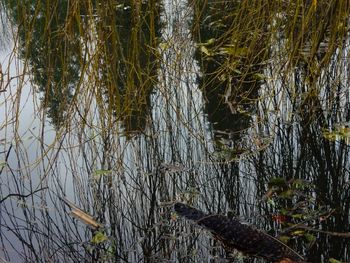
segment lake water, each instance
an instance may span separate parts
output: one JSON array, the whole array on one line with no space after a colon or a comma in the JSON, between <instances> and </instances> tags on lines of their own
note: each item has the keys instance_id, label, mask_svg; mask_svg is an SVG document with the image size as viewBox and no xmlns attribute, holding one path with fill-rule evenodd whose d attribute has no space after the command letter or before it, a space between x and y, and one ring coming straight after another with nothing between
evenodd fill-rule
<instances>
[{"instance_id":1,"label":"lake water","mask_svg":"<svg viewBox=\"0 0 350 263\"><path fill-rule=\"evenodd\" d=\"M66 1L52 7L28 3L33 25L23 30L17 14L20 4L16 7L5 1L0 6L8 7L12 25L4 28L9 39L0 49L1 76L0 111L0 262L229 262L229 256L209 232L177 216L172 208L175 201L184 202L210 213L226 214L232 212L237 218L279 238L312 262L350 262L349 240L350 226L349 136L350 107L349 100L349 40L336 50L329 62L312 75L305 62L296 63L287 74L283 74L285 54L282 45L269 46L269 58L255 54L252 61L245 60L249 53L240 47L237 65L229 44L215 50L210 41L225 34L219 25L218 31L212 29L214 16L227 20L225 10L217 14L213 4L200 12L211 14L201 20L198 9L184 1L165 1L134 4L125 1L121 4L109 3L109 9L95 2L73 3ZM244 262L264 262L263 260L245 257ZM243 256L234 254L235 262L243 262ZM200 21L197 28L193 25L197 17ZM305 47L303 51L307 56L311 51ZM4 15L5 26L11 24ZM97 229L93 226L97 223L103 226Z\"/></svg>"}]
</instances>

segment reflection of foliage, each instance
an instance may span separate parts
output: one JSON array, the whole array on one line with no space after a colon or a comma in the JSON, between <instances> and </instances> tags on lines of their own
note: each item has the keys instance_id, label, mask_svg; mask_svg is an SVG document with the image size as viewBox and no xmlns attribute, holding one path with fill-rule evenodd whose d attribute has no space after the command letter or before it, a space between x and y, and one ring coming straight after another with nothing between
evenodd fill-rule
<instances>
[{"instance_id":1,"label":"reflection of foliage","mask_svg":"<svg viewBox=\"0 0 350 263\"><path fill-rule=\"evenodd\" d=\"M249 109L253 101L257 96L257 92L263 79L262 69L263 67L263 61L267 58L268 52L266 35L265 31L268 23L268 14L270 10L266 9L265 6L259 6L254 3L249 3L254 6L248 6L240 1L210 1L203 6L199 5L203 1L198 1L198 19L194 21L194 27L198 29L198 35L199 47L197 53L203 74L200 80L200 84L205 94L207 101L207 111L211 122L215 123L214 128L223 132L228 132L239 133L248 127L250 116ZM256 20L252 23L251 16L256 16ZM234 135L236 139L240 137L239 135Z\"/></svg>"},{"instance_id":2,"label":"reflection of foliage","mask_svg":"<svg viewBox=\"0 0 350 263\"><path fill-rule=\"evenodd\" d=\"M267 196L273 197L276 221L285 221L286 227L291 228L290 232L301 236L307 241L312 243L314 234L317 233L317 245L310 248L309 254L319 263L320 259L320 249L326 251L322 255L329 257L340 251L346 251L347 247L340 240L324 234L320 234L314 230L322 229L331 232L340 232L349 231L349 200L350 188L347 182L349 166L348 160L349 150L346 144L346 129L341 125L337 126L336 123L347 123L349 106L343 102L334 103L330 109L324 109L325 102L320 99L319 94L315 93L317 87L322 85L318 84L311 92L307 94L299 107L300 97L295 96L285 97L286 103L290 103L300 110L289 117L285 117L284 108L280 109L280 116L258 125L258 133L263 134L264 129L271 129L276 136L269 146L252 158L262 190L268 182L270 187ZM304 90L305 81L297 79L294 83L297 89ZM262 107L259 118L264 119L268 112L267 107ZM333 80L327 79L320 79L320 83L325 83L325 86L331 86ZM326 97L330 95L331 90L323 90ZM276 109L280 106L278 101L272 104ZM328 70L335 71L339 70L335 65ZM282 178L271 180L277 175ZM273 127L274 121L278 123L277 127ZM300 230L300 223L305 227ZM346 91L338 91L339 95ZM323 76L328 76L327 71Z\"/></svg>"},{"instance_id":3,"label":"reflection of foliage","mask_svg":"<svg viewBox=\"0 0 350 263\"><path fill-rule=\"evenodd\" d=\"M202 127L202 113L196 112L196 118L183 118L176 116L155 118L150 136L140 136L126 143L115 132L113 120L122 120L127 131L143 127L143 119L132 122L136 111L147 113L148 95L154 86L157 31L152 24L158 18L158 6L152 1L133 1L134 5L109 0L84 9L84 4L91 1L70 1L74 7L66 8L76 15L66 15L65 32L75 32L72 21L80 22L79 32L91 32L80 36L88 66L78 69L90 73L82 77L81 92L72 98L86 101L75 105L84 109L82 118L73 124L78 133L68 133L58 147L51 147L47 153L55 156L44 175L52 188L45 194L19 200L23 206L21 213L16 199L7 198L1 212L1 219L11 217L9 221L2 221L1 230L5 235L1 246L10 251L6 240L21 243L24 258L37 262L41 260L65 262L94 261L112 258L123 262L148 261L171 261L176 257L196 261L218 256L210 241L204 241L191 226L176 223L176 230L169 222L170 209L159 207L159 202L174 200L179 192L215 213L230 208L240 215L249 217L253 214L274 214L275 221L267 220L270 225L264 229L276 230L276 221L284 224L285 236L302 235L301 240L312 241L314 232L318 242L307 251L314 255L314 263L333 256L348 261L349 244L307 229L292 228L305 220L332 212L331 217L306 223L308 227L336 232L349 231L349 147L344 143L347 134L334 124L346 125L349 120L348 86L344 76L348 69L336 56L327 72L318 75L317 58L325 66L324 53L304 49L316 28L302 25L304 11L296 13L295 4L308 10L311 1L283 1L279 2L257 1L201 1L217 7L200 14L204 17L197 20L198 56L202 72L201 85L208 101L207 113L220 113L210 119L216 129L224 130L222 134L235 141L241 137L229 132L245 129L254 117L256 128L248 130L246 144L248 149L255 147L246 158L238 158L244 150L224 139L217 142L223 154L213 162L212 141L201 139L210 137ZM28 179L34 174L44 174L26 160L26 144L18 140L18 152L10 157L18 162L18 169L12 171L10 163L3 169L1 189L4 194L10 187L22 195L28 194ZM62 207L60 198L72 193L78 203L107 226L101 233L84 230ZM39 56L39 63L63 65L74 58L61 54L80 54L71 50L65 52L47 37L40 37L52 42L44 50L51 52L49 61L37 50L23 52L24 56L34 60L32 52ZM46 68L32 65L39 76L38 80L61 79ZM178 96L179 108L192 113L191 105L199 101L187 101L188 97ZM160 169L163 162L180 163L188 169ZM266 192L275 205L259 202ZM339 41L326 50L330 55L341 42L339 33ZM29 22L29 30L21 33L29 37L35 30ZM47 86L57 88L67 84L65 80ZM307 37L301 37L294 51L293 41L301 33ZM298 24L295 31L286 25L287 21ZM164 98L173 96L164 86ZM325 9L345 2L333 1ZM42 1L37 2L36 10L43 9ZM50 34L62 32L58 25ZM306 248L299 243L294 246L301 251ZM341 17L334 17L326 22L331 24ZM308 57L318 54L309 60L297 57L301 55ZM282 178L280 183L270 179L277 176ZM68 43L53 37L57 41L69 47ZM29 40L27 44L35 47L34 40ZM297 19L285 15L294 12ZM85 102L97 102L98 108ZM331 15L338 16L338 6ZM257 90L264 95L257 100ZM5 239L12 232L16 238ZM281 67L288 70L279 76ZM50 17L54 10L46 10ZM214 124L218 119L222 128ZM80 30L86 25L90 30ZM55 18L57 25L62 18ZM280 33L279 38L270 35ZM227 162L215 162L224 158ZM220 122L227 117L228 123ZM19 24L26 22L18 18ZM197 127L197 116L201 124ZM59 74L66 72L60 68ZM94 130L103 131L102 135ZM73 179L73 191L70 184ZM288 32L293 32L293 39Z\"/></svg>"},{"instance_id":4,"label":"reflection of foliage","mask_svg":"<svg viewBox=\"0 0 350 263\"><path fill-rule=\"evenodd\" d=\"M348 30L348 20L350 8L348 1L291 1L285 2L281 6L281 14L276 21L278 25L283 27L287 41L286 47L293 66L296 62L304 61L310 64L313 74L319 74L323 66L327 65L338 47L343 47L344 43L344 38L347 34Z\"/></svg>"},{"instance_id":5,"label":"reflection of foliage","mask_svg":"<svg viewBox=\"0 0 350 263\"><path fill-rule=\"evenodd\" d=\"M304 180L299 179L286 181L284 178L274 178L269 181L269 190L265 196L268 198L268 203L273 213L272 217L274 221L282 226L283 233L279 238L285 242L290 241L292 237L297 237L299 242L303 240L306 243L309 250L314 246L318 234L323 234L333 236L340 236L349 237L348 233L343 233L323 230L325 226L331 226L334 219L338 217L336 214L340 212L335 209L318 202L313 194L316 191L315 186Z\"/></svg>"},{"instance_id":6,"label":"reflection of foliage","mask_svg":"<svg viewBox=\"0 0 350 263\"><path fill-rule=\"evenodd\" d=\"M334 130L329 131L329 130L324 129L323 131L323 135L325 139L332 141L343 141L347 144L349 144L350 132L350 128L345 126L346 125L342 126L337 125Z\"/></svg>"},{"instance_id":7,"label":"reflection of foliage","mask_svg":"<svg viewBox=\"0 0 350 263\"><path fill-rule=\"evenodd\" d=\"M348 91L344 89L347 80L340 77L344 70L342 61L350 6L343 1L328 2L324 1L250 1L198 1L194 26L197 33L196 38L199 42L197 54L203 74L200 79L200 84L206 95L208 116L215 129L221 130L221 137L227 137L235 142L239 137L234 135L249 126L252 105L259 105L255 110L257 123L251 124L257 128L259 137L269 137L269 144L263 147L255 147L259 152L250 156L256 171L258 192L262 192L271 177L281 176L286 184L285 189L275 196L277 220L285 220L289 217L290 227L308 219L303 213L316 217L332 212L332 219L321 221L311 227L327 229L338 232L348 225L349 188L346 182L348 166L347 161L348 151L343 143L347 138L347 129L332 128L333 124L349 122L348 103L342 96L348 97ZM235 144L225 139L219 139L216 144L226 156L225 160L237 160L237 152L248 152L239 144ZM346 251L347 247L337 242L332 242L328 251ZM311 244L314 238L311 231L296 231ZM297 188L296 182L303 184L304 180L310 181L314 187ZM317 240L326 248L330 238L322 236ZM313 247L310 252L319 261L319 250ZM258 100L259 89L264 80L265 85L259 92L264 95ZM273 60L271 76L269 72L270 65L268 58ZM323 204L329 204L326 210Z\"/></svg>"},{"instance_id":8,"label":"reflection of foliage","mask_svg":"<svg viewBox=\"0 0 350 263\"><path fill-rule=\"evenodd\" d=\"M43 94L43 104L56 127L64 120L69 105L73 103L73 92L81 79L83 82L84 76L80 76L80 66L85 58L95 59L99 62L92 66L92 75L96 76L95 85L98 89L97 103L108 104L109 108L105 113L117 115L117 120L123 121L127 130L136 130L144 126L150 94L156 81L156 47L159 34L159 6L158 1L124 1L120 2L110 1L75 2L69 1L28 1L6 1L6 6L13 22L18 25L22 57L29 63L34 82ZM94 45L94 50L90 50L90 45ZM89 56L91 52L95 52L94 56Z\"/></svg>"},{"instance_id":9,"label":"reflection of foliage","mask_svg":"<svg viewBox=\"0 0 350 263\"><path fill-rule=\"evenodd\" d=\"M7 29L8 29L8 21L6 13L5 4L3 1L0 1L0 36L1 34L0 41L0 51L5 47L7 43L10 39L9 33ZM2 80L0 74L0 84L1 84ZM0 93L1 91L1 86L0 87ZM1 75L2 72L0 72Z\"/></svg>"},{"instance_id":10,"label":"reflection of foliage","mask_svg":"<svg viewBox=\"0 0 350 263\"><path fill-rule=\"evenodd\" d=\"M314 186L304 180L298 179L286 181L284 178L273 178L268 182L269 189L266 195L269 203L275 212L274 219L277 222L281 223L286 226L295 226L296 224L309 222L319 218L325 212L319 207L320 211L315 210L315 201L312 195L312 191L314 191Z\"/></svg>"},{"instance_id":11,"label":"reflection of foliage","mask_svg":"<svg viewBox=\"0 0 350 263\"><path fill-rule=\"evenodd\" d=\"M208 100L207 106L209 115L218 130L227 128L236 131L244 129L248 124L247 106L256 100L259 84L266 78L262 71L267 64L267 58L279 57L282 75L288 75L295 65L304 67L306 71L305 79L306 83L313 83L319 76L323 67L328 64L339 47L343 49L348 30L348 16L350 9L349 4L345 1L250 1L207 1L197 0L195 10L196 17L194 24L196 39L200 42L198 52L200 59L200 65L204 74L201 80L201 84ZM230 127L224 127L225 122L230 123ZM311 90L317 94L319 90Z\"/></svg>"},{"instance_id":12,"label":"reflection of foliage","mask_svg":"<svg viewBox=\"0 0 350 263\"><path fill-rule=\"evenodd\" d=\"M101 45L102 49L100 63L99 67L101 71L99 83L101 81L103 88L103 93L107 94L106 98L111 112L117 115L117 120L122 120L127 131L139 130L143 128L149 105L149 96L156 82L156 74L157 64L155 51L160 27L159 6L158 1L124 1L112 8L106 9L97 7L97 14L101 18L97 23L98 45Z\"/></svg>"},{"instance_id":13,"label":"reflection of foliage","mask_svg":"<svg viewBox=\"0 0 350 263\"><path fill-rule=\"evenodd\" d=\"M48 114L55 126L58 126L63 120L69 104L72 98L72 92L79 79L80 46L78 26L75 19L69 16L68 10L74 9L74 5L69 1L51 1L47 3L40 1L6 1L6 5L13 22L18 25L20 39L19 39L22 56L30 65L33 76L34 83L38 85L40 91L44 93L43 102L44 107L48 109Z\"/></svg>"}]
</instances>

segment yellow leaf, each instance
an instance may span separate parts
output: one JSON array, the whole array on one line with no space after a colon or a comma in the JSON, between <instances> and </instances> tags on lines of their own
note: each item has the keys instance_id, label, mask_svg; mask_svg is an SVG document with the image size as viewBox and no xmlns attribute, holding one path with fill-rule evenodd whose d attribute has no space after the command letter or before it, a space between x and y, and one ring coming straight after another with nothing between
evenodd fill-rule
<instances>
[{"instance_id":1,"label":"yellow leaf","mask_svg":"<svg viewBox=\"0 0 350 263\"><path fill-rule=\"evenodd\" d=\"M211 54L209 50L204 46L201 46L200 48L201 52L207 55L207 56L211 56Z\"/></svg>"},{"instance_id":2,"label":"yellow leaf","mask_svg":"<svg viewBox=\"0 0 350 263\"><path fill-rule=\"evenodd\" d=\"M342 262L337 260L333 258L330 258L329 261L331 263L342 263Z\"/></svg>"},{"instance_id":3,"label":"yellow leaf","mask_svg":"<svg viewBox=\"0 0 350 263\"><path fill-rule=\"evenodd\" d=\"M303 236L305 233L305 231L301 230L296 230L295 232L294 230L292 234L296 236Z\"/></svg>"},{"instance_id":4,"label":"yellow leaf","mask_svg":"<svg viewBox=\"0 0 350 263\"><path fill-rule=\"evenodd\" d=\"M63 201L70 207L71 211L71 215L75 217L82 222L87 225L88 225L94 229L97 229L103 227L103 225L97 222L93 217L82 210L74 204L67 199L63 197Z\"/></svg>"},{"instance_id":5,"label":"yellow leaf","mask_svg":"<svg viewBox=\"0 0 350 263\"><path fill-rule=\"evenodd\" d=\"M94 219L92 216L77 208L72 208L71 214L85 224L90 226L91 227L95 229L102 227L102 225L95 220Z\"/></svg>"}]
</instances>

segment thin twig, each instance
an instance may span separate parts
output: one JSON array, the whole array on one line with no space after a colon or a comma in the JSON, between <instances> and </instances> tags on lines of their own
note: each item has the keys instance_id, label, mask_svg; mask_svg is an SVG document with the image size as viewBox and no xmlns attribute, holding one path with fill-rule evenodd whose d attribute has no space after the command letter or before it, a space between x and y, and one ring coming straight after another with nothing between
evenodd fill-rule
<instances>
[{"instance_id":1,"label":"thin twig","mask_svg":"<svg viewBox=\"0 0 350 263\"><path fill-rule=\"evenodd\" d=\"M314 229L314 228L303 225L299 226L296 228L304 229L309 231L321 233L334 236L346 238L350 238L350 232L339 232L327 231L318 229Z\"/></svg>"},{"instance_id":2,"label":"thin twig","mask_svg":"<svg viewBox=\"0 0 350 263\"><path fill-rule=\"evenodd\" d=\"M14 196L14 197L25 198L26 198L33 195L34 194L40 191L49 188L47 187L43 187L45 188L41 188L36 190L35 191L30 193L26 195L20 194L12 194L14 193L9 194L2 199L0 200L0 204L6 200L7 199Z\"/></svg>"}]
</instances>

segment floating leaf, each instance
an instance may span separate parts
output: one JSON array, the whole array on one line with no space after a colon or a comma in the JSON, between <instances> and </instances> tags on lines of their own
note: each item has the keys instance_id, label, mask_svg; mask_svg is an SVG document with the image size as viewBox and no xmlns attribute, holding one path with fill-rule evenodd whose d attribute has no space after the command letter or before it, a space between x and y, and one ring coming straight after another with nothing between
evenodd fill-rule
<instances>
[{"instance_id":1,"label":"floating leaf","mask_svg":"<svg viewBox=\"0 0 350 263\"><path fill-rule=\"evenodd\" d=\"M114 7L117 9L123 9L124 8L124 4L118 4Z\"/></svg>"},{"instance_id":2,"label":"floating leaf","mask_svg":"<svg viewBox=\"0 0 350 263\"><path fill-rule=\"evenodd\" d=\"M304 235L308 242L310 242L310 243L316 240L316 237L314 235L307 233Z\"/></svg>"},{"instance_id":3,"label":"floating leaf","mask_svg":"<svg viewBox=\"0 0 350 263\"><path fill-rule=\"evenodd\" d=\"M236 54L236 48L227 46L228 47L224 47L220 48L220 52L221 54L234 55Z\"/></svg>"},{"instance_id":4,"label":"floating leaf","mask_svg":"<svg viewBox=\"0 0 350 263\"><path fill-rule=\"evenodd\" d=\"M164 51L165 50L167 50L170 46L171 45L167 42L164 42L159 44L159 48Z\"/></svg>"},{"instance_id":5,"label":"floating leaf","mask_svg":"<svg viewBox=\"0 0 350 263\"><path fill-rule=\"evenodd\" d=\"M322 132L324 138L330 141L335 141L337 139L338 135L336 132L335 132L324 130L323 133Z\"/></svg>"},{"instance_id":6,"label":"floating leaf","mask_svg":"<svg viewBox=\"0 0 350 263\"><path fill-rule=\"evenodd\" d=\"M306 233L305 232L304 230L296 230L292 232L293 235L298 236L302 236Z\"/></svg>"},{"instance_id":7,"label":"floating leaf","mask_svg":"<svg viewBox=\"0 0 350 263\"><path fill-rule=\"evenodd\" d=\"M114 255L116 250L116 246L114 245L112 245L108 247L107 252L108 254L113 255Z\"/></svg>"},{"instance_id":8,"label":"floating leaf","mask_svg":"<svg viewBox=\"0 0 350 263\"><path fill-rule=\"evenodd\" d=\"M272 178L269 182L269 184L268 182L269 187L276 186L286 186L286 181L285 179L280 177L275 177L277 178Z\"/></svg>"},{"instance_id":9,"label":"floating leaf","mask_svg":"<svg viewBox=\"0 0 350 263\"><path fill-rule=\"evenodd\" d=\"M95 170L93 174L98 176L99 175L104 175L112 173L112 170L106 170L100 169L102 170Z\"/></svg>"},{"instance_id":10,"label":"floating leaf","mask_svg":"<svg viewBox=\"0 0 350 263\"><path fill-rule=\"evenodd\" d=\"M287 221L287 217L285 215L279 214L278 215L274 215L272 216L272 220L276 222L277 223L283 223Z\"/></svg>"},{"instance_id":11,"label":"floating leaf","mask_svg":"<svg viewBox=\"0 0 350 263\"><path fill-rule=\"evenodd\" d=\"M270 206L275 207L276 206L276 202L272 199L268 199L267 202Z\"/></svg>"},{"instance_id":12,"label":"floating leaf","mask_svg":"<svg viewBox=\"0 0 350 263\"><path fill-rule=\"evenodd\" d=\"M278 239L282 241L284 243L288 243L288 242L291 238L288 236L283 236L285 235L281 236L278 238Z\"/></svg>"},{"instance_id":13,"label":"floating leaf","mask_svg":"<svg viewBox=\"0 0 350 263\"><path fill-rule=\"evenodd\" d=\"M172 211L170 217L171 221L177 221L178 217L177 213L173 212Z\"/></svg>"},{"instance_id":14,"label":"floating leaf","mask_svg":"<svg viewBox=\"0 0 350 263\"><path fill-rule=\"evenodd\" d=\"M6 161L0 161L0 169L6 166L7 165Z\"/></svg>"},{"instance_id":15,"label":"floating leaf","mask_svg":"<svg viewBox=\"0 0 350 263\"><path fill-rule=\"evenodd\" d=\"M254 76L257 80L265 80L266 78L267 77L263 74L259 73L255 73Z\"/></svg>"},{"instance_id":16,"label":"floating leaf","mask_svg":"<svg viewBox=\"0 0 350 263\"><path fill-rule=\"evenodd\" d=\"M212 38L208 40L205 44L206 45L210 45L215 43L216 39L214 38Z\"/></svg>"},{"instance_id":17,"label":"floating leaf","mask_svg":"<svg viewBox=\"0 0 350 263\"><path fill-rule=\"evenodd\" d=\"M304 180L300 179L296 179L292 182L292 186L296 189L304 189L309 183Z\"/></svg>"},{"instance_id":18,"label":"floating leaf","mask_svg":"<svg viewBox=\"0 0 350 263\"><path fill-rule=\"evenodd\" d=\"M283 208L280 209L280 214L285 215L289 215L289 211L287 209Z\"/></svg>"},{"instance_id":19,"label":"floating leaf","mask_svg":"<svg viewBox=\"0 0 350 263\"><path fill-rule=\"evenodd\" d=\"M239 75L242 75L243 74L242 71L241 71L237 69L233 69L233 72Z\"/></svg>"},{"instance_id":20,"label":"floating leaf","mask_svg":"<svg viewBox=\"0 0 350 263\"><path fill-rule=\"evenodd\" d=\"M293 214L292 217L296 219L301 219L305 216L302 214Z\"/></svg>"},{"instance_id":21,"label":"floating leaf","mask_svg":"<svg viewBox=\"0 0 350 263\"><path fill-rule=\"evenodd\" d=\"M342 262L337 260L333 258L330 258L329 261L331 263L342 263Z\"/></svg>"},{"instance_id":22,"label":"floating leaf","mask_svg":"<svg viewBox=\"0 0 350 263\"><path fill-rule=\"evenodd\" d=\"M294 193L294 191L290 189L289 190L281 192L279 195L280 197L287 198L293 197Z\"/></svg>"},{"instance_id":23,"label":"floating leaf","mask_svg":"<svg viewBox=\"0 0 350 263\"><path fill-rule=\"evenodd\" d=\"M93 237L91 241L91 242L95 244L99 244L107 240L108 238L105 234L99 231L99 232L96 233Z\"/></svg>"},{"instance_id":24,"label":"floating leaf","mask_svg":"<svg viewBox=\"0 0 350 263\"><path fill-rule=\"evenodd\" d=\"M194 256L196 256L198 254L198 250L196 249L192 249L191 251L191 255Z\"/></svg>"},{"instance_id":25,"label":"floating leaf","mask_svg":"<svg viewBox=\"0 0 350 263\"><path fill-rule=\"evenodd\" d=\"M339 135L343 137L348 138L350 137L350 128L348 127L341 127L339 130Z\"/></svg>"},{"instance_id":26,"label":"floating leaf","mask_svg":"<svg viewBox=\"0 0 350 263\"><path fill-rule=\"evenodd\" d=\"M209 49L204 46L201 46L200 48L201 52L208 56L211 56L211 54L209 50L207 50Z\"/></svg>"}]
</instances>

